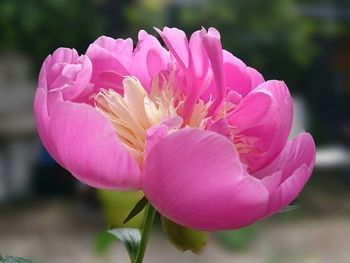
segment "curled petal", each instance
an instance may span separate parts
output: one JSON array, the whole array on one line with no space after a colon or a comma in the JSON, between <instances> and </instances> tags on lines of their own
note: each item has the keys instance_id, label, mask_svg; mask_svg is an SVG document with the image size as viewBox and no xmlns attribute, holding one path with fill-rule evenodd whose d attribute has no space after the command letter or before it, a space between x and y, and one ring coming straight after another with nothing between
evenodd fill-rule
<instances>
[{"instance_id":1,"label":"curled petal","mask_svg":"<svg viewBox=\"0 0 350 263\"><path fill-rule=\"evenodd\" d=\"M286 206L294 200L303 188L310 176L314 165L316 152L314 142L310 134L306 133L302 133L296 137L293 141L288 142L278 157L273 162L263 169L253 175L261 179L267 187L270 193L268 210L268 214L271 214L281 209ZM269 181L274 181L274 186L271 187L271 183L265 183Z\"/></svg>"},{"instance_id":2,"label":"curled petal","mask_svg":"<svg viewBox=\"0 0 350 263\"><path fill-rule=\"evenodd\" d=\"M284 82L274 80L265 82L260 85L246 96L241 101L233 112L229 117L229 123L237 129L239 136L250 139L249 145L253 150L241 154L241 156L250 168L250 171L254 172L270 163L280 152L286 143L292 125L293 111L292 99L287 87Z\"/></svg>"},{"instance_id":3,"label":"curled petal","mask_svg":"<svg viewBox=\"0 0 350 263\"><path fill-rule=\"evenodd\" d=\"M55 158L78 179L93 187L99 188L125 190L139 189L140 171L135 161L119 141L111 123L92 107L85 104L79 104L68 102L58 102L52 113L50 123L50 135L57 154Z\"/></svg>"},{"instance_id":4,"label":"curled petal","mask_svg":"<svg viewBox=\"0 0 350 263\"><path fill-rule=\"evenodd\" d=\"M268 192L260 180L247 174L241 163L234 147L228 139L214 132L205 131L187 128L170 134L153 147L148 156L143 170L142 185L146 196L159 212L176 223L195 229L210 230L237 229L254 222L265 215L268 199Z\"/></svg>"}]
</instances>

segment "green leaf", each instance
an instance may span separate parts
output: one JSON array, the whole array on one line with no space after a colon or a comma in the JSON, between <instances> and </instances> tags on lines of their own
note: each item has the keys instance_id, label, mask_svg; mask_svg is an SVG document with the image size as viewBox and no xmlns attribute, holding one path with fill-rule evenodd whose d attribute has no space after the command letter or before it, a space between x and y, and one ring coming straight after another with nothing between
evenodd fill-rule
<instances>
[{"instance_id":1,"label":"green leaf","mask_svg":"<svg viewBox=\"0 0 350 263\"><path fill-rule=\"evenodd\" d=\"M16 257L8 256L4 256L0 255L0 263L34 263L34 261L27 259Z\"/></svg>"},{"instance_id":2,"label":"green leaf","mask_svg":"<svg viewBox=\"0 0 350 263\"><path fill-rule=\"evenodd\" d=\"M118 241L122 242L122 243L126 248L132 263L133 262L136 256L140 243L141 239L141 235L139 230L134 228L115 228L117 229L112 229L100 234L97 238L96 247L97 251L101 253L102 252L106 250L113 242Z\"/></svg>"},{"instance_id":3,"label":"green leaf","mask_svg":"<svg viewBox=\"0 0 350 263\"><path fill-rule=\"evenodd\" d=\"M161 219L163 231L166 236L171 243L178 249L183 252L189 250L196 254L199 254L207 244L208 237L208 233L203 231L195 230L179 225L163 217Z\"/></svg>"},{"instance_id":4,"label":"green leaf","mask_svg":"<svg viewBox=\"0 0 350 263\"><path fill-rule=\"evenodd\" d=\"M106 251L112 243L116 241L117 240L115 236L107 232L103 232L99 234L98 234L96 238L95 248L96 248L97 253L102 253Z\"/></svg>"},{"instance_id":5,"label":"green leaf","mask_svg":"<svg viewBox=\"0 0 350 263\"><path fill-rule=\"evenodd\" d=\"M127 217L123 222L124 224L128 222L130 220L136 216L145 208L148 203L148 201L145 196L143 198L139 200L135 206L131 211Z\"/></svg>"}]
</instances>

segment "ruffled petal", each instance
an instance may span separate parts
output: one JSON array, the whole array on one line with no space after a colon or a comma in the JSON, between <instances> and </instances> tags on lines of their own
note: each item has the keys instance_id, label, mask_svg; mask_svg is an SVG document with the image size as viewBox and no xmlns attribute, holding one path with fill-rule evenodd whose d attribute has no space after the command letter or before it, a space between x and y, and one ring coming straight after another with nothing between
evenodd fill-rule
<instances>
[{"instance_id":1,"label":"ruffled petal","mask_svg":"<svg viewBox=\"0 0 350 263\"><path fill-rule=\"evenodd\" d=\"M143 170L142 185L146 196L159 212L176 223L195 229L210 230L236 229L255 222L265 214L268 200L268 192L260 180L246 173L232 144L228 139L214 132L187 128L171 134L164 138L154 146L147 157Z\"/></svg>"},{"instance_id":2,"label":"ruffled petal","mask_svg":"<svg viewBox=\"0 0 350 263\"><path fill-rule=\"evenodd\" d=\"M273 213L283 208L293 201L299 194L309 178L312 172L314 166L316 151L314 142L310 134L306 133L302 133L296 137L293 141L287 143L283 150L280 154L273 162L263 169L257 172L254 176L266 182L273 181L275 185L271 188L271 184L265 184L270 193L270 199L268 209L268 215ZM274 180L270 180L273 176Z\"/></svg>"},{"instance_id":3,"label":"ruffled petal","mask_svg":"<svg viewBox=\"0 0 350 263\"><path fill-rule=\"evenodd\" d=\"M125 190L139 189L140 174L140 170L136 162L130 155L120 142L110 122L92 107L85 104L79 104L68 102L58 102L52 113L49 127L51 138L57 152L56 159L78 179L93 187L99 188Z\"/></svg>"}]
</instances>

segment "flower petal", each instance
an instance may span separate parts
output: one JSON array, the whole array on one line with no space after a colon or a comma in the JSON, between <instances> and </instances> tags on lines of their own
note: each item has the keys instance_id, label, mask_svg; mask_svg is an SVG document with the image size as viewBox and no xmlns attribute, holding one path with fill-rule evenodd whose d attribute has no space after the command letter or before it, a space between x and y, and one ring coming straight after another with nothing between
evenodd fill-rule
<instances>
[{"instance_id":1,"label":"flower petal","mask_svg":"<svg viewBox=\"0 0 350 263\"><path fill-rule=\"evenodd\" d=\"M136 162L130 155L120 142L111 124L98 112L91 106L84 104L79 104L68 102L58 102L53 110L51 118L50 127L51 138L55 145L56 150L58 154L58 161L78 179L93 187L110 189L127 190L135 189L139 188L140 170Z\"/></svg>"},{"instance_id":2,"label":"flower petal","mask_svg":"<svg viewBox=\"0 0 350 263\"><path fill-rule=\"evenodd\" d=\"M215 114L219 107L223 101L226 89L225 79L225 75L223 63L223 56L219 33L213 28L210 28L207 33L204 29L201 32L203 45L206 51L211 64L213 74L216 88L215 99L209 110L210 114Z\"/></svg>"},{"instance_id":3,"label":"flower petal","mask_svg":"<svg viewBox=\"0 0 350 263\"><path fill-rule=\"evenodd\" d=\"M224 67L225 71L226 80L226 84L228 88L237 92L243 96L243 97L247 95L250 91L254 89L260 84L265 81L259 72L252 68L245 65L241 60L234 56L230 52L223 50Z\"/></svg>"},{"instance_id":4,"label":"flower petal","mask_svg":"<svg viewBox=\"0 0 350 263\"><path fill-rule=\"evenodd\" d=\"M265 181L267 177L279 177L279 182L277 186L273 187L268 187L270 194L270 198L268 210L268 214L274 213L286 206L295 199L305 185L311 174L314 165L316 152L314 142L310 134L306 133L302 133L296 137L293 141L288 142L278 157L273 162L263 169L254 174L255 177L260 178Z\"/></svg>"},{"instance_id":5,"label":"flower petal","mask_svg":"<svg viewBox=\"0 0 350 263\"><path fill-rule=\"evenodd\" d=\"M206 77L209 67L209 60L206 52L203 46L201 34L201 30L198 30L193 33L190 38L189 45L191 57L190 61L190 65L189 67L190 69L193 73L196 78L200 80Z\"/></svg>"},{"instance_id":6,"label":"flower petal","mask_svg":"<svg viewBox=\"0 0 350 263\"><path fill-rule=\"evenodd\" d=\"M143 170L142 185L146 196L159 212L176 223L195 229L212 230L232 229L239 228L254 222L265 214L268 200L268 192L261 181L247 174L241 163L234 147L228 139L214 132L185 128L166 137L153 147L148 156Z\"/></svg>"},{"instance_id":7,"label":"flower petal","mask_svg":"<svg viewBox=\"0 0 350 263\"><path fill-rule=\"evenodd\" d=\"M168 53L161 45L157 39L153 36L142 30L138 33L138 43L135 49L133 56L133 60L131 70L131 74L137 77L140 81L145 89L149 91L152 78L163 70L167 69L167 64L170 62Z\"/></svg>"},{"instance_id":8,"label":"flower petal","mask_svg":"<svg viewBox=\"0 0 350 263\"><path fill-rule=\"evenodd\" d=\"M36 91L34 102L34 112L38 134L43 144L52 157L56 159L58 158L58 155L52 142L51 137L49 133L49 125L50 119L48 111L47 102L47 91L44 89L39 87Z\"/></svg>"},{"instance_id":9,"label":"flower petal","mask_svg":"<svg viewBox=\"0 0 350 263\"><path fill-rule=\"evenodd\" d=\"M95 40L94 44L104 49L114 56L115 57L122 63L125 68L129 68L132 62L133 44L133 42L131 38L125 39L120 39L122 38L114 39L110 37L102 36Z\"/></svg>"},{"instance_id":10,"label":"flower petal","mask_svg":"<svg viewBox=\"0 0 350 263\"><path fill-rule=\"evenodd\" d=\"M189 68L189 61L190 57L189 50L189 46L188 41L186 35L183 31L176 28L172 28L164 27L162 31L156 28L155 29L159 34L162 38L165 44L168 48L171 53L184 71Z\"/></svg>"},{"instance_id":11,"label":"flower petal","mask_svg":"<svg viewBox=\"0 0 350 263\"><path fill-rule=\"evenodd\" d=\"M255 150L251 152L241 154L241 156L250 168L250 171L254 172L270 163L280 153L286 142L291 128L293 116L293 110L292 99L287 87L284 82L273 80L265 82L252 91L245 97L241 101L234 111L229 117L229 123L237 128L240 135L246 138L250 138L253 143L251 145Z\"/></svg>"},{"instance_id":12,"label":"flower petal","mask_svg":"<svg viewBox=\"0 0 350 263\"><path fill-rule=\"evenodd\" d=\"M119 49L113 46L118 46L119 42L118 39L115 40L111 38L104 38L104 41L100 41L100 38L90 45L86 53L86 54L90 59L92 64L93 70L92 74L91 81L96 87L97 91L100 88L112 88L118 90L122 85L122 83L114 83L114 85L110 87L105 87L106 83L113 83L114 80L119 78L108 79L108 76L111 76L111 71L117 76L122 75L120 76L130 75L128 69L125 67L130 64L131 54L129 59L127 56L121 52L115 52ZM108 72L108 74L104 73Z\"/></svg>"}]
</instances>

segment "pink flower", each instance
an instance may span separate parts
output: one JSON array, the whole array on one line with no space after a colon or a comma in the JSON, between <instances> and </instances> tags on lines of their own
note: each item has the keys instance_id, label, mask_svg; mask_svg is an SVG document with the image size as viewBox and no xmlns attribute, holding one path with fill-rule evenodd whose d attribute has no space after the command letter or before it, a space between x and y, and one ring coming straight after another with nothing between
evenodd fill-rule
<instances>
[{"instance_id":1,"label":"pink flower","mask_svg":"<svg viewBox=\"0 0 350 263\"><path fill-rule=\"evenodd\" d=\"M45 146L54 158L80 180L94 187L123 190L142 189L146 197L161 214L179 224L196 229L209 230L235 229L245 226L274 213L292 202L300 192L310 176L314 165L315 147L312 137L306 133L301 134L291 141L287 141L293 117L292 100L285 82L273 80L267 81L254 69L246 66L243 62L221 47L220 34L214 28L194 32L189 41L181 30L165 27L163 31L157 30L169 50L164 49L157 39L143 31L139 32L139 40L134 50L131 39L115 39L101 37L91 44L85 55L78 57L75 50L59 49L45 60L39 78L39 85L35 99L35 112L39 134Z\"/></svg>"}]
</instances>

